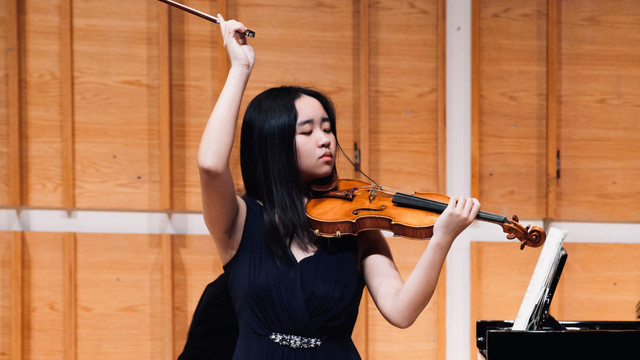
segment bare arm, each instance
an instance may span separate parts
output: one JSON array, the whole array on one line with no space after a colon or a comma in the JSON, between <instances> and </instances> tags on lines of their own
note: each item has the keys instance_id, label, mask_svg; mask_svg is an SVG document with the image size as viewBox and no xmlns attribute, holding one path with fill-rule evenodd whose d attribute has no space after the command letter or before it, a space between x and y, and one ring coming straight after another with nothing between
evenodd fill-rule
<instances>
[{"instance_id":1,"label":"bare arm","mask_svg":"<svg viewBox=\"0 0 640 360\"><path fill-rule=\"evenodd\" d=\"M229 166L229 159L235 135L236 124L242 99L255 59L253 49L247 43L243 31L247 29L242 24L235 21L224 21L221 15L217 15L221 25L222 36L231 64L226 82L206 125L199 147L198 158L202 195L204 220L215 242L223 264L227 263L234 255L238 247L242 234L246 210L244 202L235 195L235 190Z\"/></svg>"},{"instance_id":2,"label":"bare arm","mask_svg":"<svg viewBox=\"0 0 640 360\"><path fill-rule=\"evenodd\" d=\"M435 290L438 278L448 252L454 240L475 218L480 206L479 202L475 199L456 198L451 200L447 209L440 217L434 227L434 234L424 252L408 278L404 283L392 258L386 239L379 231L364 232L359 235L359 241L362 251L362 265L366 284L373 299L382 315L392 324L401 328L410 327L429 302Z\"/></svg>"}]
</instances>

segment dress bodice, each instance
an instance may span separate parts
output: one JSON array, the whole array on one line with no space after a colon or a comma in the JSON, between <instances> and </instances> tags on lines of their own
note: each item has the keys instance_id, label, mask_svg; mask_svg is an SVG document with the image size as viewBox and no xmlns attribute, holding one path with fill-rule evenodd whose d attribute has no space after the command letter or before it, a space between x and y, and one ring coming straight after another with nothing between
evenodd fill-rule
<instances>
[{"instance_id":1,"label":"dress bodice","mask_svg":"<svg viewBox=\"0 0 640 360\"><path fill-rule=\"evenodd\" d=\"M289 262L277 262L266 245L263 228L262 206L251 198L245 197L247 212L242 239L236 254L224 267L229 276L229 293L238 318L239 334L234 359L360 359L351 339L351 335L356 320L364 283L362 275L358 269L358 253L357 238L352 236L332 240L325 243L312 255L297 262L291 253ZM293 342L308 339L320 340L321 345L308 348L297 348L286 345L287 341L276 341L281 336L292 336Z\"/></svg>"}]
</instances>

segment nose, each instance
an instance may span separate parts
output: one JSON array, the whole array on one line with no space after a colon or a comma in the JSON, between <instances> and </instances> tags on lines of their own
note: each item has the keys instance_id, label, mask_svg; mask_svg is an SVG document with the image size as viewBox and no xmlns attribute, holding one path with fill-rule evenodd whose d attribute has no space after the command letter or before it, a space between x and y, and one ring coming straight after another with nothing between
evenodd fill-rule
<instances>
[{"instance_id":1,"label":"nose","mask_svg":"<svg viewBox=\"0 0 640 360\"><path fill-rule=\"evenodd\" d=\"M331 143L331 134L326 133L323 131L321 131L320 134L321 134L318 140L319 142L319 146L322 147L329 147Z\"/></svg>"}]
</instances>

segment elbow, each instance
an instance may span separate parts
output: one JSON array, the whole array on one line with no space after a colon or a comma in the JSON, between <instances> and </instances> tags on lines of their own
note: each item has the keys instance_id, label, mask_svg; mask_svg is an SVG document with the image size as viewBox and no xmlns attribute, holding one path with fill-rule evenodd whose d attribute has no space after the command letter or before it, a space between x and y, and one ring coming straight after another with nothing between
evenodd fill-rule
<instances>
[{"instance_id":1,"label":"elbow","mask_svg":"<svg viewBox=\"0 0 640 360\"><path fill-rule=\"evenodd\" d=\"M201 174L215 175L223 173L229 169L229 153L226 153L206 142L202 141L199 146L198 150L197 163Z\"/></svg>"},{"instance_id":2,"label":"elbow","mask_svg":"<svg viewBox=\"0 0 640 360\"><path fill-rule=\"evenodd\" d=\"M227 171L228 167L227 163L218 162L207 159L199 156L198 161L198 168L201 174L215 177L213 176L219 175Z\"/></svg>"},{"instance_id":3,"label":"elbow","mask_svg":"<svg viewBox=\"0 0 640 360\"><path fill-rule=\"evenodd\" d=\"M405 319L395 319L394 321L390 321L391 324L396 327L402 329L406 329L412 326L415 322L416 318L407 318Z\"/></svg>"},{"instance_id":4,"label":"elbow","mask_svg":"<svg viewBox=\"0 0 640 360\"><path fill-rule=\"evenodd\" d=\"M393 326L401 329L406 329L410 327L414 324L417 319L418 315L414 315L406 313L400 313L396 314L383 314L384 318Z\"/></svg>"}]
</instances>

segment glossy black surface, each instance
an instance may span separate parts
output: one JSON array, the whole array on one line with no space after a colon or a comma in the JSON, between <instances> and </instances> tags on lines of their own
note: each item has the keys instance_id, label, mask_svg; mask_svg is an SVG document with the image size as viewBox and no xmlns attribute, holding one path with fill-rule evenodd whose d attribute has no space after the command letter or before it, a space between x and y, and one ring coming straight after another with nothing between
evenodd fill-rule
<instances>
[{"instance_id":1,"label":"glossy black surface","mask_svg":"<svg viewBox=\"0 0 640 360\"><path fill-rule=\"evenodd\" d=\"M558 321L567 330L550 330L544 329L532 331L511 331L512 321L478 321L476 325L477 343L478 349L487 360L520 359L640 359L640 321Z\"/></svg>"}]
</instances>

